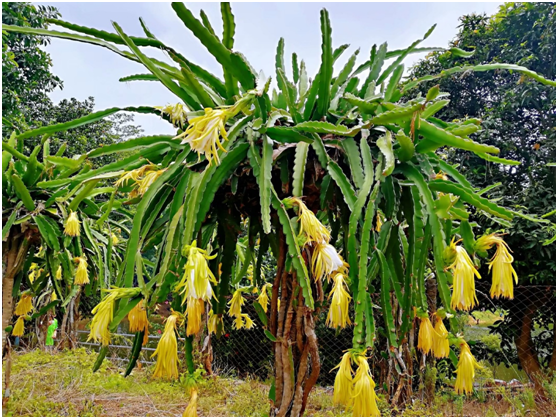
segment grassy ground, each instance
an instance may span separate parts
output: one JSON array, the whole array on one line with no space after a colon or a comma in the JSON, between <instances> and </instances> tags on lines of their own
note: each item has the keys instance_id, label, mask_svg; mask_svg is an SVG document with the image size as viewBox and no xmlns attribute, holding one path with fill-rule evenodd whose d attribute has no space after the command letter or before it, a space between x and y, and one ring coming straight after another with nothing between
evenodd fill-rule
<instances>
[{"instance_id":1,"label":"grassy ground","mask_svg":"<svg viewBox=\"0 0 558 419\"><path fill-rule=\"evenodd\" d=\"M124 378L121 371L106 360L97 373L91 373L91 367L96 356L80 349L52 354L36 350L31 352L14 354L11 378L11 397L6 407L6 416L181 416L188 402L184 386L178 381L173 383L149 378L151 371L145 368L134 371L130 377ZM503 389L492 396L483 395L470 398L458 397L450 393L439 395L427 404L417 397L413 404L402 410L391 409L381 396L380 408L385 416L555 416L555 390L548 405L534 402L533 394L528 390L516 395ZM198 416L269 416L268 390L269 385L260 381L247 379L242 380L231 377L210 377L199 384ZM311 394L306 416L348 416L351 412L332 406L331 388L317 388Z\"/></svg>"}]
</instances>

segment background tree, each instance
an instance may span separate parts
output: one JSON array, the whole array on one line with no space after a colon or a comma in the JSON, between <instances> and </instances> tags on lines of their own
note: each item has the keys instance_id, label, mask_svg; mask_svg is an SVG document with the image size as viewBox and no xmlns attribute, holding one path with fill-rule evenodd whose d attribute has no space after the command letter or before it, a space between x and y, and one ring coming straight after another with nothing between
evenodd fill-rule
<instances>
[{"instance_id":1,"label":"background tree","mask_svg":"<svg viewBox=\"0 0 558 419\"><path fill-rule=\"evenodd\" d=\"M469 72L419 86L424 95L434 84L439 84L441 91L450 93L453 106L444 108L439 114L442 119L481 118L483 130L472 136L478 142L497 146L501 151L500 156L522 162L516 167L490 163L473 154L455 150L448 150L448 159L460 167L473 184L481 188L498 186L486 193L488 197L499 200L501 204L540 216L555 210L556 194L556 168L548 165L556 160L556 87L539 84L519 74L503 70L495 72ZM457 66L505 62L512 62L524 65L552 80L556 80L556 3L507 3L493 16L471 14L461 17L460 31L451 46L468 49L475 45L475 52L471 57L462 58L441 52L434 52L411 69L411 78L418 78ZM555 323L555 296L545 288L521 288L513 301L501 300L496 303L511 312L505 321L493 329L503 337L502 349L506 352L506 359L513 363L518 361L532 378L539 372L539 354L545 366L555 367L555 334L545 333L534 342L530 336L534 320L543 327L552 328ZM556 285L556 245L551 238L554 233L549 224L534 224L522 218L515 218L509 225L477 213L475 219L483 231L487 228L495 230L505 228L509 233L507 240L512 249L520 284ZM518 349L519 359L514 356L514 339ZM490 302L486 307L494 308Z\"/></svg>"}]
</instances>

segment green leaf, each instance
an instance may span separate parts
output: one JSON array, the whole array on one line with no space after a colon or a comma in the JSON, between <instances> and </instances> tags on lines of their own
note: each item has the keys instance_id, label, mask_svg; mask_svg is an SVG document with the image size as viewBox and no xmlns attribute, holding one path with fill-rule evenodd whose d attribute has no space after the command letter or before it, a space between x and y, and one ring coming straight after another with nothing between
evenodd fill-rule
<instances>
[{"instance_id":1,"label":"green leaf","mask_svg":"<svg viewBox=\"0 0 558 419\"><path fill-rule=\"evenodd\" d=\"M350 210L353 211L355 207L357 196L350 183L348 179L341 169L337 163L333 161L329 161L327 168L330 175L335 181L339 187L343 195L343 197Z\"/></svg>"},{"instance_id":2,"label":"green leaf","mask_svg":"<svg viewBox=\"0 0 558 419\"><path fill-rule=\"evenodd\" d=\"M401 96L400 92L397 89L398 86L404 71L404 65L400 63L395 69L386 88L385 93L385 99L389 102L395 102L399 100Z\"/></svg>"},{"instance_id":3,"label":"green leaf","mask_svg":"<svg viewBox=\"0 0 558 419\"><path fill-rule=\"evenodd\" d=\"M294 129L305 132L313 133L326 134L345 135L349 135L350 133L349 129L345 126L341 125L334 125L330 123L323 121L309 121L300 123L294 126Z\"/></svg>"},{"instance_id":4,"label":"green leaf","mask_svg":"<svg viewBox=\"0 0 558 419\"><path fill-rule=\"evenodd\" d=\"M309 146L306 142L302 142L297 144L295 154L295 159L293 171L293 185L292 190L293 196L298 197L303 196L304 178Z\"/></svg>"},{"instance_id":5,"label":"green leaf","mask_svg":"<svg viewBox=\"0 0 558 419\"><path fill-rule=\"evenodd\" d=\"M10 215L8 219L2 229L2 241L5 241L14 222L17 216L18 211L21 206L23 205L23 201L19 201L16 206Z\"/></svg>"},{"instance_id":6,"label":"green leaf","mask_svg":"<svg viewBox=\"0 0 558 419\"><path fill-rule=\"evenodd\" d=\"M385 158L385 167L382 172L382 175L387 177L392 173L395 167L395 160L393 152L392 136L390 131L386 131L386 134L382 136L377 140L376 144L384 156Z\"/></svg>"},{"instance_id":7,"label":"green leaf","mask_svg":"<svg viewBox=\"0 0 558 419\"><path fill-rule=\"evenodd\" d=\"M283 144L288 143L298 143L303 142L311 144L314 140L300 133L293 127L272 126L265 129L265 134L274 140L278 142Z\"/></svg>"},{"instance_id":8,"label":"green leaf","mask_svg":"<svg viewBox=\"0 0 558 419\"><path fill-rule=\"evenodd\" d=\"M272 183L271 182L271 175L273 160L273 142L271 139L264 135L262 139L262 158L258 183L260 190L260 199L262 223L262 228L265 234L269 234L271 231L271 215L270 211Z\"/></svg>"},{"instance_id":9,"label":"green leaf","mask_svg":"<svg viewBox=\"0 0 558 419\"><path fill-rule=\"evenodd\" d=\"M264 328L264 333L267 338L272 342L276 342L278 341L277 339L269 330L265 329Z\"/></svg>"},{"instance_id":10,"label":"green leaf","mask_svg":"<svg viewBox=\"0 0 558 419\"><path fill-rule=\"evenodd\" d=\"M360 50L356 50L355 52L349 59L339 74L336 78L331 88L331 92L330 93L331 97L335 97L336 94L340 86L342 86L349 77L355 64L357 58Z\"/></svg>"},{"instance_id":11,"label":"green leaf","mask_svg":"<svg viewBox=\"0 0 558 419\"><path fill-rule=\"evenodd\" d=\"M364 181L364 177L362 165L359 151L355 141L353 138L347 138L341 141L341 146L345 152L351 171L352 178L355 185L357 189L362 189Z\"/></svg>"},{"instance_id":12,"label":"green leaf","mask_svg":"<svg viewBox=\"0 0 558 419\"><path fill-rule=\"evenodd\" d=\"M497 157L484 153L475 153L475 154L485 160L496 163L513 166L516 166L521 164L521 162Z\"/></svg>"},{"instance_id":13,"label":"green leaf","mask_svg":"<svg viewBox=\"0 0 558 419\"><path fill-rule=\"evenodd\" d=\"M317 108L315 115L315 119L320 119L327 114L330 104L330 86L333 73L333 56L331 32L331 26L328 13L326 9L322 9L320 12L320 16L322 36L322 46L321 63L319 75L319 82Z\"/></svg>"},{"instance_id":14,"label":"green leaf","mask_svg":"<svg viewBox=\"0 0 558 419\"><path fill-rule=\"evenodd\" d=\"M180 150L184 149L186 146L180 144L176 140L172 140L174 136L168 135L157 135L155 136L151 136L141 137L100 147L90 151L87 155L88 158L93 158L118 153L127 152L141 148L143 148L154 145L164 143L172 148ZM55 163L57 160L53 160Z\"/></svg>"},{"instance_id":15,"label":"green leaf","mask_svg":"<svg viewBox=\"0 0 558 419\"><path fill-rule=\"evenodd\" d=\"M123 77L122 76L119 80L120 82L141 81L160 81L157 77L152 74L134 74L136 75L131 75Z\"/></svg>"}]
</instances>

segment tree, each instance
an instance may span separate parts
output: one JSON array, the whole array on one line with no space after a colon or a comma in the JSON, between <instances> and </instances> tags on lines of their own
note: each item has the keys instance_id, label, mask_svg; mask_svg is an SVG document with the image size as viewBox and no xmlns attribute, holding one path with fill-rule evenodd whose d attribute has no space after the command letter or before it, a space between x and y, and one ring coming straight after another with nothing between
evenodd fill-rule
<instances>
[{"instance_id":1,"label":"tree","mask_svg":"<svg viewBox=\"0 0 558 419\"><path fill-rule=\"evenodd\" d=\"M507 167L489 163L479 157L456 150L449 153L449 160L457 164L479 188L497 187L486 194L503 204L540 217L555 210L556 194L556 168L548 165L556 159L556 88L535 82L515 73L500 71L494 73L467 73L424 84L420 88L424 95L431 86L439 83L441 91L448 92L455 104L440 111L440 117L451 120L472 117L482 118L482 130L472 136L479 142L496 146L501 150L501 157L512 160L518 160L519 164ZM474 53L469 57L456 57L436 51L412 69L410 77L415 79L456 66L511 62L524 65L552 80L556 80L556 5L552 3L505 3L494 16L468 15L461 18L460 32L450 46L468 49L475 45ZM537 354L543 354L544 365L552 365L551 359L555 359L555 333L539 340L537 349L530 335L535 320L551 328L555 321L555 298L544 288L524 288L516 300L499 302L510 314L503 323L494 328L494 332L503 335L503 348L506 352L505 362L516 362L511 342L517 342L520 364L539 386L537 378L540 370ZM554 230L547 224L535 224L519 217L510 224L502 224L477 213L475 219L480 225L480 230L505 228L509 233L508 242L513 249L520 284L556 285L556 278ZM548 297L547 304L542 303Z\"/></svg>"},{"instance_id":2,"label":"tree","mask_svg":"<svg viewBox=\"0 0 558 419\"><path fill-rule=\"evenodd\" d=\"M185 352L191 400L184 416L196 416L197 375L193 351L194 338L207 328L208 338L223 333L223 315L234 317L234 327L251 329L256 323L243 312L244 294L258 287L260 296L255 304L260 324L274 346L273 416L301 416L321 368L314 323L327 308L327 326L336 329L354 325L352 346L342 358L333 397L337 403L352 404L355 416L379 415L368 357L369 351L384 352L398 375L390 374L386 386L394 404L412 395L413 350L450 357L450 343L460 350L455 388L457 392L472 393L475 362L466 341L457 334L456 318L448 315L474 307L474 269L469 255L487 257L486 250L497 247L499 265L509 254L501 237L487 235L475 241L469 222L469 211L481 210L500 220L512 220L515 213L479 195L467 179L434 151L442 147L462 149L494 159L499 149L470 140L466 133L477 121L446 122L432 116L448 103L436 87L407 101L400 98L418 84L400 83L404 68L401 63L410 53L425 51L417 45L429 36L433 28L406 50L387 51L387 44L371 47L370 60L355 70L356 52L349 58L342 71L333 78L333 67L347 46L334 49L328 11L321 10L322 60L319 73L310 81L303 62L293 55L293 74L286 75L283 38L278 42L276 58L277 90L270 91L270 80L255 73L243 55L233 51L235 23L229 3L222 3L223 37L215 35L204 13L200 22L183 3L172 3L173 10L223 67L224 81L196 65L159 40L141 23L147 37L128 37L116 22L114 34L59 21L58 25L93 36L128 59L143 63L149 73L124 78L128 80L157 80L182 102L158 110L141 106L136 112L161 112L176 126L181 142L171 136L143 137L88 152L88 159L131 150L131 157L94 170L42 184L54 192L86 179L113 178L119 193L109 205L118 207L137 202L127 246L117 280L118 289L111 292L96 306L91 328L93 338L103 343L95 369L100 365L118 321L130 312L136 326L135 348L126 375L134 368L145 333L146 311L171 296L171 310L156 352L155 377L178 379L177 328L184 320ZM111 109L62 125L46 127L22 135L29 136L69 129L116 110ZM269 248L278 266L272 283L262 283L261 266ZM504 264L504 283L495 275L496 295L511 293L512 266ZM161 48L173 59L174 65L159 62L142 52L145 46ZM425 281L435 282L441 309L428 307ZM515 70L542 83L556 83L517 65ZM48 33L52 36L77 40L75 33ZM253 283L242 282L252 264ZM25 28L4 25L4 30L26 32ZM413 346L415 329L419 329L417 346ZM462 49L452 49L452 54L467 55ZM392 58L396 61L385 68L384 61ZM145 258L154 250L154 262ZM460 235L464 244L456 243L455 236ZM509 68L506 63L490 69ZM453 72L468 72L467 66Z\"/></svg>"}]
</instances>

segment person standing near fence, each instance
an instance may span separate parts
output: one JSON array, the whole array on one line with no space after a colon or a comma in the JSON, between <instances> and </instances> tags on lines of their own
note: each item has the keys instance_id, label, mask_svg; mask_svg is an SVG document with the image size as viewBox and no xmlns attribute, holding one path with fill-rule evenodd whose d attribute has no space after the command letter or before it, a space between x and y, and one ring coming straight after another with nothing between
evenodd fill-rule
<instances>
[{"instance_id":1,"label":"person standing near fence","mask_svg":"<svg viewBox=\"0 0 558 419\"><path fill-rule=\"evenodd\" d=\"M47 350L49 352L53 350L54 342L54 338L56 338L57 334L57 332L58 322L56 318L51 318L49 322L49 325L47 331L46 338L46 342L45 342Z\"/></svg>"}]
</instances>

